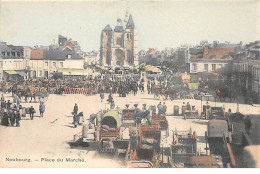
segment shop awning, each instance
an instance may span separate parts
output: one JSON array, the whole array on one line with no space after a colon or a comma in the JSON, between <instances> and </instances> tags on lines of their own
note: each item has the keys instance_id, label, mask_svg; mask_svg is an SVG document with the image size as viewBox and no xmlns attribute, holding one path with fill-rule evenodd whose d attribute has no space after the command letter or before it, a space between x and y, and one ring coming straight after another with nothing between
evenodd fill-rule
<instances>
[{"instance_id":1,"label":"shop awning","mask_svg":"<svg viewBox=\"0 0 260 174\"><path fill-rule=\"evenodd\" d=\"M27 76L27 74L23 71L16 71L18 75L19 74L21 76Z\"/></svg>"},{"instance_id":2,"label":"shop awning","mask_svg":"<svg viewBox=\"0 0 260 174\"><path fill-rule=\"evenodd\" d=\"M14 75L18 73L17 72L13 70L5 70L6 73L10 75Z\"/></svg>"}]
</instances>

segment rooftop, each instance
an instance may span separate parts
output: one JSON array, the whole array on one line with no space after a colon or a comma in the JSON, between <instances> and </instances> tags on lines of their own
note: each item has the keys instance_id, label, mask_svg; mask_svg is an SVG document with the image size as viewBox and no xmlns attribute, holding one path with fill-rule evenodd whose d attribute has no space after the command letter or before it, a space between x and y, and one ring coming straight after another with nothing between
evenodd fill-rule
<instances>
[{"instance_id":1,"label":"rooftop","mask_svg":"<svg viewBox=\"0 0 260 174\"><path fill-rule=\"evenodd\" d=\"M40 49L32 49L31 51L31 55L30 59L33 60L43 60L44 56L44 50Z\"/></svg>"},{"instance_id":2,"label":"rooftop","mask_svg":"<svg viewBox=\"0 0 260 174\"><path fill-rule=\"evenodd\" d=\"M217 59L232 59L233 57L233 53L234 55L235 49L233 48L212 48L204 47L203 52L202 54L198 54L190 58L191 60L198 59L216 60Z\"/></svg>"}]
</instances>

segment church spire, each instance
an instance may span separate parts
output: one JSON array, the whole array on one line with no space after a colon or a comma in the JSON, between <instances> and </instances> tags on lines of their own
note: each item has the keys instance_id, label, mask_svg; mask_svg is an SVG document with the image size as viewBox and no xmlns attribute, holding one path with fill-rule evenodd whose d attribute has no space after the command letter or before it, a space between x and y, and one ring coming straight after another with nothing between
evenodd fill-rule
<instances>
[{"instance_id":1,"label":"church spire","mask_svg":"<svg viewBox=\"0 0 260 174\"><path fill-rule=\"evenodd\" d=\"M128 20L128 21L126 25L126 28L129 29L134 29L135 27L132 17L131 13Z\"/></svg>"},{"instance_id":2,"label":"church spire","mask_svg":"<svg viewBox=\"0 0 260 174\"><path fill-rule=\"evenodd\" d=\"M107 25L106 26L103 30L104 31L112 31L112 29L109 24Z\"/></svg>"}]
</instances>

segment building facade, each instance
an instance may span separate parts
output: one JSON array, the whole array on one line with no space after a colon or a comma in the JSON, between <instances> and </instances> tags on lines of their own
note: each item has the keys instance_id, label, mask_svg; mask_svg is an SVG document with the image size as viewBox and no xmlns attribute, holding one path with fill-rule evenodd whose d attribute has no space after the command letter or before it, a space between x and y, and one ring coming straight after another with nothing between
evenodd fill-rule
<instances>
[{"instance_id":1,"label":"building facade","mask_svg":"<svg viewBox=\"0 0 260 174\"><path fill-rule=\"evenodd\" d=\"M245 98L245 102L248 103L259 103L260 101L260 41L256 41L245 45L244 47L236 50L233 63L232 66L232 71L235 77L234 81L235 81L236 85L240 87L242 91L241 93ZM254 101L248 101L251 97Z\"/></svg>"},{"instance_id":2,"label":"building facade","mask_svg":"<svg viewBox=\"0 0 260 174\"><path fill-rule=\"evenodd\" d=\"M1 60L0 58L1 66L0 72L1 74L1 80L17 80L22 79L26 77L25 63L24 58L24 49L22 46L18 46L8 45L4 42L0 42Z\"/></svg>"},{"instance_id":3,"label":"building facade","mask_svg":"<svg viewBox=\"0 0 260 174\"><path fill-rule=\"evenodd\" d=\"M226 66L232 61L233 55L235 50L232 48L215 48L209 49L208 47L204 47L203 49L203 53L202 54L198 54L195 56L190 58L190 72L191 74L207 72L214 72L217 70Z\"/></svg>"},{"instance_id":4,"label":"building facade","mask_svg":"<svg viewBox=\"0 0 260 174\"><path fill-rule=\"evenodd\" d=\"M100 57L100 64L104 66L113 66L118 65L118 66L139 64L138 63L138 36L132 16L130 15L127 23L125 27L122 25L120 19L118 22L120 23L116 26L115 27L113 31L109 24L102 30L101 35Z\"/></svg>"}]
</instances>

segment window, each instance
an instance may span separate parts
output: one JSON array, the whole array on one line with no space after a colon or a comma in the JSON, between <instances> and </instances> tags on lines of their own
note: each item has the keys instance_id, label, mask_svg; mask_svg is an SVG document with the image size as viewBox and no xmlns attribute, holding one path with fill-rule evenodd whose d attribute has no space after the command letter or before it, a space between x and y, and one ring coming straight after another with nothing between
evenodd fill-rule
<instances>
[{"instance_id":1,"label":"window","mask_svg":"<svg viewBox=\"0 0 260 174\"><path fill-rule=\"evenodd\" d=\"M29 56L29 50L26 50L26 57Z\"/></svg>"},{"instance_id":2,"label":"window","mask_svg":"<svg viewBox=\"0 0 260 174\"><path fill-rule=\"evenodd\" d=\"M63 62L60 62L60 68L63 68Z\"/></svg>"},{"instance_id":3,"label":"window","mask_svg":"<svg viewBox=\"0 0 260 174\"><path fill-rule=\"evenodd\" d=\"M216 69L216 64L212 64L212 71L215 71Z\"/></svg>"},{"instance_id":4,"label":"window","mask_svg":"<svg viewBox=\"0 0 260 174\"><path fill-rule=\"evenodd\" d=\"M69 54L68 57L68 59L71 59L71 54Z\"/></svg>"},{"instance_id":5,"label":"window","mask_svg":"<svg viewBox=\"0 0 260 174\"><path fill-rule=\"evenodd\" d=\"M7 52L7 56L10 57L10 52Z\"/></svg>"},{"instance_id":6,"label":"window","mask_svg":"<svg viewBox=\"0 0 260 174\"><path fill-rule=\"evenodd\" d=\"M204 64L204 71L206 71L207 73L208 69L208 64Z\"/></svg>"},{"instance_id":7,"label":"window","mask_svg":"<svg viewBox=\"0 0 260 174\"><path fill-rule=\"evenodd\" d=\"M53 67L56 67L56 62L53 62Z\"/></svg>"},{"instance_id":8,"label":"window","mask_svg":"<svg viewBox=\"0 0 260 174\"><path fill-rule=\"evenodd\" d=\"M39 76L42 77L42 71L40 70L39 72Z\"/></svg>"},{"instance_id":9,"label":"window","mask_svg":"<svg viewBox=\"0 0 260 174\"><path fill-rule=\"evenodd\" d=\"M197 64L193 63L192 66L192 71L197 71Z\"/></svg>"},{"instance_id":10,"label":"window","mask_svg":"<svg viewBox=\"0 0 260 174\"><path fill-rule=\"evenodd\" d=\"M131 34L129 33L127 33L127 39L131 39Z\"/></svg>"},{"instance_id":11,"label":"window","mask_svg":"<svg viewBox=\"0 0 260 174\"><path fill-rule=\"evenodd\" d=\"M45 62L45 66L48 66L48 62Z\"/></svg>"}]
</instances>

